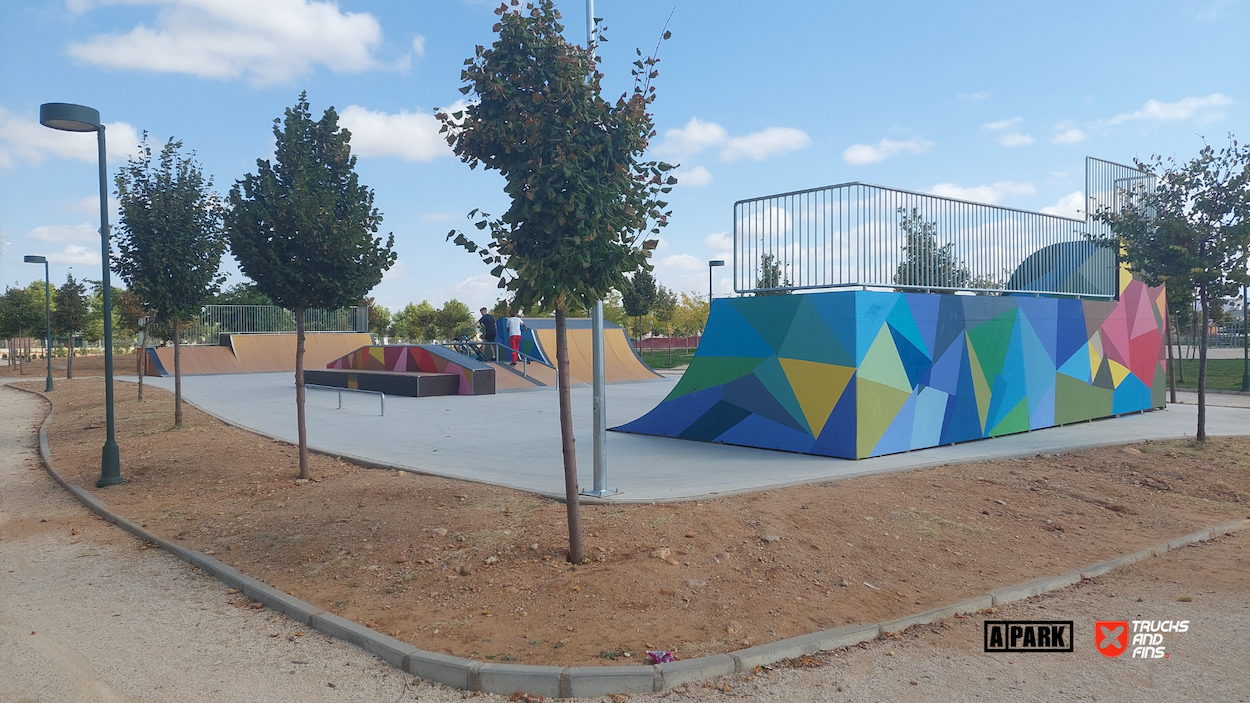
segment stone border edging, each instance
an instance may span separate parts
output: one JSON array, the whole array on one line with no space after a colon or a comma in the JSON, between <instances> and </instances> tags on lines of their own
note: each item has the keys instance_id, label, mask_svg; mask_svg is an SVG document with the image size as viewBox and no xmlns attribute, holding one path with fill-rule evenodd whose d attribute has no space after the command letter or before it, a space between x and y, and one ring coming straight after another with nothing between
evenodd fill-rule
<instances>
[{"instance_id":1,"label":"stone border edging","mask_svg":"<svg viewBox=\"0 0 1250 703\"><path fill-rule=\"evenodd\" d=\"M52 401L42 393L14 386L9 387L44 398L50 408L39 429L39 451L47 473L95 514L198 568L268 608L327 635L359 647L411 675L460 689L503 695L525 693L555 698L600 697L610 694L636 694L656 692L722 675L751 671L756 666L769 665L782 660L865 643L919 624L927 624L963 613L972 613L1049 592L1182 547L1250 527L1250 519L1232 521L1172 539L1156 546L1060 575L1037 579L1007 587L949 605L879 623L847 625L726 653L656 665L564 667L486 663L423 650L328 612L274 588L207 555L156 536L110 511L96 496L78 486L69 484L53 469L46 429L52 415Z\"/></svg>"}]
</instances>

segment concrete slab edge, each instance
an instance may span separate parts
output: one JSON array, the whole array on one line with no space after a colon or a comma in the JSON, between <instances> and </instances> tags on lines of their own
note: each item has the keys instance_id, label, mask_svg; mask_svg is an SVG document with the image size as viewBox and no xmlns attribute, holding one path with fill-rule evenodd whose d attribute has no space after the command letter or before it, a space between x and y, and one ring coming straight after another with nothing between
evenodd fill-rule
<instances>
[{"instance_id":1,"label":"concrete slab edge","mask_svg":"<svg viewBox=\"0 0 1250 703\"><path fill-rule=\"evenodd\" d=\"M519 693L564 698L663 691L687 683L751 669L787 659L867 642L908 627L1039 595L1181 547L1250 528L1250 519L1229 522L1169 540L1161 545L1093 565L1062 575L1043 578L999 589L957 603L881 623L848 625L722 654L650 666L596 667L557 667L485 663L422 650L354 622L322 610L236 570L210 556L164 540L111 512L96 496L78 486L68 485L54 470L45 432L52 413L52 402L41 393L18 388L48 401L48 413L39 429L40 454L49 475L100 517L200 568L261 604L337 639L354 644L412 675L460 689L507 695Z\"/></svg>"}]
</instances>

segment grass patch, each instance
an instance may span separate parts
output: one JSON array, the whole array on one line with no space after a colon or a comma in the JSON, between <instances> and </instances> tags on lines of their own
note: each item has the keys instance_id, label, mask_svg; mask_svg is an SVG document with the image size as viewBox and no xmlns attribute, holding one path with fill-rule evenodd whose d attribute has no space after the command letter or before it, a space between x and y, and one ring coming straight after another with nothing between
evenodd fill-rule
<instances>
[{"instance_id":1,"label":"grass patch","mask_svg":"<svg viewBox=\"0 0 1250 703\"><path fill-rule=\"evenodd\" d=\"M1244 368L1244 359L1207 359L1207 388L1213 390L1240 391L1242 383ZM1177 387L1196 390L1197 386L1199 363L1197 359L1182 361L1184 380L1177 373Z\"/></svg>"},{"instance_id":2,"label":"grass patch","mask_svg":"<svg viewBox=\"0 0 1250 703\"><path fill-rule=\"evenodd\" d=\"M690 363L694 356L695 350L674 349L670 350L642 351L640 355L644 362L653 369L671 368Z\"/></svg>"}]
</instances>

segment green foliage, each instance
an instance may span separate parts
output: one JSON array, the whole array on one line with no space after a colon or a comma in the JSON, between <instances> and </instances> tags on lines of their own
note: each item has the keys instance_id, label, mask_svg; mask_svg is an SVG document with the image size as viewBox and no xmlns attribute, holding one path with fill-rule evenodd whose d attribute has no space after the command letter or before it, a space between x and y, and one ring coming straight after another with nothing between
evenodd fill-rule
<instances>
[{"instance_id":1,"label":"green foliage","mask_svg":"<svg viewBox=\"0 0 1250 703\"><path fill-rule=\"evenodd\" d=\"M205 179L193 156L184 157L180 154L181 142L170 139L161 151L158 164L154 164L145 132L139 155L131 158L115 178L121 214L115 238L117 253L112 263L113 269L159 321L186 320L198 314L205 301L216 292L224 278L219 272L225 242L222 229L223 205L217 195L211 192L212 178Z\"/></svg>"},{"instance_id":2,"label":"green foliage","mask_svg":"<svg viewBox=\"0 0 1250 703\"><path fill-rule=\"evenodd\" d=\"M767 289L784 288L792 285L791 281L783 275L782 267L778 258L772 254L765 254L761 260L761 272L755 283L755 289L763 289L753 295L760 296L768 296L790 294L790 290L765 290Z\"/></svg>"},{"instance_id":3,"label":"green foliage","mask_svg":"<svg viewBox=\"0 0 1250 703\"><path fill-rule=\"evenodd\" d=\"M243 281L226 288L213 297L210 304L223 305L257 305L270 306L274 305L273 300L259 289L255 282Z\"/></svg>"},{"instance_id":4,"label":"green foliage","mask_svg":"<svg viewBox=\"0 0 1250 703\"><path fill-rule=\"evenodd\" d=\"M392 321L392 314L390 310L384 306L378 305L373 297L366 297L361 301L361 305L366 305L368 312L368 326L370 332L379 337L386 337L391 336L393 332Z\"/></svg>"},{"instance_id":5,"label":"green foliage","mask_svg":"<svg viewBox=\"0 0 1250 703\"><path fill-rule=\"evenodd\" d=\"M378 284L395 259L393 234L384 243L376 235L382 216L373 205L373 192L359 183L350 149L350 132L339 128L335 109L328 108L319 122L312 119L305 92L295 106L285 110L285 120L275 120L275 162L258 158L256 175L248 174L231 188L229 199L231 210L226 218L230 248L244 273L276 304L295 311L310 308L335 309L354 305Z\"/></svg>"},{"instance_id":6,"label":"green foliage","mask_svg":"<svg viewBox=\"0 0 1250 703\"><path fill-rule=\"evenodd\" d=\"M657 288L655 300L652 310L652 312L656 320L666 325L672 321L677 311L678 303L678 297L672 290L660 284Z\"/></svg>"},{"instance_id":7,"label":"green foliage","mask_svg":"<svg viewBox=\"0 0 1250 703\"><path fill-rule=\"evenodd\" d=\"M640 161L654 130L648 107L656 95L650 84L658 58L640 59L634 64L635 91L611 104L600 96L601 75L590 50L567 43L553 2L543 0L524 9L498 8L497 41L489 48L479 46L462 73L463 92L476 100L459 113L438 113L445 134L456 155L470 165L500 171L512 206L500 219L475 210L476 227L491 236L483 246L454 230L447 237L471 252L477 252L521 307L551 308L577 300L583 308L628 285L627 274L644 268L657 240L644 238L645 233L656 234L669 222L668 204L660 199L676 182L668 163Z\"/></svg>"},{"instance_id":8,"label":"green foliage","mask_svg":"<svg viewBox=\"0 0 1250 703\"><path fill-rule=\"evenodd\" d=\"M978 278L975 282L968 269L954 254L954 243L938 245L937 222L925 220L917 208L912 208L909 213L906 208L900 207L897 212L900 216L899 227L904 236L903 257L893 277L893 283L901 286L947 288L1000 288L1002 284L991 277Z\"/></svg>"},{"instance_id":9,"label":"green foliage","mask_svg":"<svg viewBox=\"0 0 1250 703\"><path fill-rule=\"evenodd\" d=\"M476 319L466 304L454 298L445 303L435 316L435 328L438 340L450 341L462 337L472 338L477 330Z\"/></svg>"},{"instance_id":10,"label":"green foliage","mask_svg":"<svg viewBox=\"0 0 1250 703\"><path fill-rule=\"evenodd\" d=\"M436 334L438 312L428 301L424 300L418 305L408 304L395 316L393 324L396 336L403 341L411 343L426 342L432 340Z\"/></svg>"},{"instance_id":11,"label":"green foliage","mask_svg":"<svg viewBox=\"0 0 1250 703\"><path fill-rule=\"evenodd\" d=\"M32 291L34 284L28 287L8 287L0 299L0 334L5 338L32 336L32 332L44 326L44 300L42 295L36 296ZM45 285L43 281L38 281L38 286L41 290Z\"/></svg>"},{"instance_id":12,"label":"green foliage","mask_svg":"<svg viewBox=\"0 0 1250 703\"><path fill-rule=\"evenodd\" d=\"M54 331L60 335L71 336L82 332L87 326L89 315L89 310L86 286L73 278L72 274L67 274L67 281L55 291L54 298L55 306L52 313L52 323Z\"/></svg>"},{"instance_id":13,"label":"green foliage","mask_svg":"<svg viewBox=\"0 0 1250 703\"><path fill-rule=\"evenodd\" d=\"M674 313L674 333L679 336L689 336L700 334L704 328L709 315L710 304L707 298L700 293L693 292L688 294L683 292L680 296L680 301Z\"/></svg>"},{"instance_id":14,"label":"green foliage","mask_svg":"<svg viewBox=\"0 0 1250 703\"><path fill-rule=\"evenodd\" d=\"M657 284L655 279L648 270L640 270L634 274L628 286L622 290L622 304L625 312L628 316L637 318L649 314L657 301Z\"/></svg>"}]
</instances>

